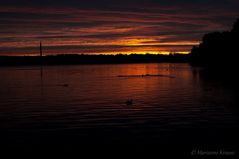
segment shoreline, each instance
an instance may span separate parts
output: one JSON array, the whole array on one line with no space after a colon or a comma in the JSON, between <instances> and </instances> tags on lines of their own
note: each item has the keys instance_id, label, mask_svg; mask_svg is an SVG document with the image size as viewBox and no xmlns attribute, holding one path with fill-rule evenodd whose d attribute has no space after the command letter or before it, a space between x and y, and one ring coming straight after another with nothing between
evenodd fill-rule
<instances>
[{"instance_id":1,"label":"shoreline","mask_svg":"<svg viewBox=\"0 0 239 159\"><path fill-rule=\"evenodd\" d=\"M63 55L39 56L0 56L0 66L33 66L38 65L36 66L47 65L74 65L91 64L89 65L96 64L127 64L148 63L189 63L190 61L190 55L188 54L163 55L140 55L134 54L136 55Z\"/></svg>"}]
</instances>

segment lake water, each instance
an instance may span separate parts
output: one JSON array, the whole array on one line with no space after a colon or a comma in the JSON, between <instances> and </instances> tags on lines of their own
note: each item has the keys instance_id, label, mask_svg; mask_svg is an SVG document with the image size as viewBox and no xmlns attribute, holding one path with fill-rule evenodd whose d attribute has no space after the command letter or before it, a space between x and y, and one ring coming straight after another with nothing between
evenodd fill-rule
<instances>
[{"instance_id":1,"label":"lake water","mask_svg":"<svg viewBox=\"0 0 239 159\"><path fill-rule=\"evenodd\" d=\"M231 87L214 80L209 80L203 77L198 69L193 69L187 64L173 64L163 63L161 64L129 64L53 66L4 67L0 69L0 121L1 141L6 144L37 143L51 143L68 144L75 143L79 144L138 143L178 144L182 143L195 144L227 144L236 143L235 139L238 134L238 113L235 109L236 101L235 90ZM144 75L146 74L155 74L164 76L131 76L134 75ZM132 105L127 105L125 102L131 98L133 101ZM122 74L124 77L117 77Z\"/></svg>"}]
</instances>

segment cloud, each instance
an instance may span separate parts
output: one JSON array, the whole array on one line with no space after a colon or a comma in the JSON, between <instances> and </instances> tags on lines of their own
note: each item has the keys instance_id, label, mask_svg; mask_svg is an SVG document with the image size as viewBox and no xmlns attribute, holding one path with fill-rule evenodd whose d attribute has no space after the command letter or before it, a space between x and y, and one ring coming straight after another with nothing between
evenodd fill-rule
<instances>
[{"instance_id":1,"label":"cloud","mask_svg":"<svg viewBox=\"0 0 239 159\"><path fill-rule=\"evenodd\" d=\"M0 7L0 54L4 54L7 52L25 52L34 52L40 40L48 47L48 53L63 53L72 51L76 53L103 52L115 51L116 52L131 51L140 52L140 49L145 52L150 51L169 51L173 50L178 51L189 51L192 44L197 44L200 40L203 34L213 31L219 31L228 30L233 22L239 15L238 6L239 8L239 2L234 0L224 1L194 1L182 0L178 1L152 0L127 0L118 1L106 0L100 1L90 0L86 1L78 0L59 1L54 0L50 1L46 0L39 1L33 0L10 0L2 3ZM174 44L172 46L164 44Z\"/></svg>"}]
</instances>

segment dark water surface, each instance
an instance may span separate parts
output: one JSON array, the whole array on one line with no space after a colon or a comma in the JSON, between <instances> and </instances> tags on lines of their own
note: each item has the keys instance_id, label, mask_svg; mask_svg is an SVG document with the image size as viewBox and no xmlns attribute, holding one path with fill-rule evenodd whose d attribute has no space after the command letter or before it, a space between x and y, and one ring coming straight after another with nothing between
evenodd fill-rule
<instances>
[{"instance_id":1,"label":"dark water surface","mask_svg":"<svg viewBox=\"0 0 239 159\"><path fill-rule=\"evenodd\" d=\"M159 144L175 144L182 145L186 144L197 145L209 144L216 145L228 145L237 143L236 137L238 134L238 114L235 110L236 104L235 90L231 87L223 84L214 80L206 80L196 69L192 69L188 64L166 64L129 64L107 65L90 65L56 66L8 67L0 68L0 123L1 139L2 143L10 145L14 144L41 143L45 144L52 143L67 144L146 144L150 143ZM144 75L147 74L159 74L164 76L145 76L143 77L131 75ZM132 105L126 105L125 102L130 99L134 100ZM122 74L124 77L117 77Z\"/></svg>"}]
</instances>

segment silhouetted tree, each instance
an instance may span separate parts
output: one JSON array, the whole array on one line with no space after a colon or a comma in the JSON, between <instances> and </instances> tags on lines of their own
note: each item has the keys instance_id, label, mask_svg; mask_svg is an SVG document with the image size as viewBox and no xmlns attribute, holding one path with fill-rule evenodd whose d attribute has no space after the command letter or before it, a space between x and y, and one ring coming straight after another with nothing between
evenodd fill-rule
<instances>
[{"instance_id":1,"label":"silhouetted tree","mask_svg":"<svg viewBox=\"0 0 239 159\"><path fill-rule=\"evenodd\" d=\"M239 52L239 18L234 24L234 25L231 31L219 32L209 33L205 35L204 36L200 45L196 47L196 46L192 48L191 53L191 64L194 66L203 66L211 68L218 68L218 67L227 69L229 68L233 69L236 67L237 59L237 55Z\"/></svg>"},{"instance_id":2,"label":"silhouetted tree","mask_svg":"<svg viewBox=\"0 0 239 159\"><path fill-rule=\"evenodd\" d=\"M239 19L237 19L237 20L234 24L233 29L230 31L233 32L235 34L239 34Z\"/></svg>"}]
</instances>

